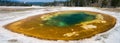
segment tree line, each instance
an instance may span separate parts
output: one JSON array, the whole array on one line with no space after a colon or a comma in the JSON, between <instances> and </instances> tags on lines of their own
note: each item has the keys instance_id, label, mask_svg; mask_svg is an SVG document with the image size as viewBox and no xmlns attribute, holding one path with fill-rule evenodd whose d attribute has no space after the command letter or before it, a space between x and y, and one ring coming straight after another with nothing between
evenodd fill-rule
<instances>
[{"instance_id":1,"label":"tree line","mask_svg":"<svg viewBox=\"0 0 120 43\"><path fill-rule=\"evenodd\" d=\"M120 0L66 0L64 3L63 1L64 5L65 6L69 6L82 7L120 7ZM54 4L56 4L56 1L58 0L54 0ZM60 4L61 4L61 3L60 2Z\"/></svg>"},{"instance_id":2,"label":"tree line","mask_svg":"<svg viewBox=\"0 0 120 43\"><path fill-rule=\"evenodd\" d=\"M20 2L14 2L2 0L0 0L0 6L30 6L34 5L39 6L62 6L75 7L104 7L111 8L120 7L120 0L69 0L63 1L55 0L52 2L45 2L47 3L38 2L36 3L35 1L35 5L33 1L33 3L26 3L22 2L24 3Z\"/></svg>"}]
</instances>

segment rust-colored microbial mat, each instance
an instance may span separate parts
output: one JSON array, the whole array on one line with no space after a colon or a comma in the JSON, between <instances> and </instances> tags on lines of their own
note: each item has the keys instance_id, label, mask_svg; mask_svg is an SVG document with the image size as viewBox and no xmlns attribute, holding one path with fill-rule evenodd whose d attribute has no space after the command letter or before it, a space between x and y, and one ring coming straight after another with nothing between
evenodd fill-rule
<instances>
[{"instance_id":1,"label":"rust-colored microbial mat","mask_svg":"<svg viewBox=\"0 0 120 43\"><path fill-rule=\"evenodd\" d=\"M77 40L87 38L89 38L95 35L109 30L113 27L114 27L115 23L116 23L116 19L113 17L109 15L96 12L84 11L80 11L72 10L74 11L70 10L72 11L62 11L54 12L43 14L38 15L30 17L14 22L9 24L5 26L5 28L11 30L11 31L27 35L28 36L30 36L42 39L55 40Z\"/></svg>"}]
</instances>

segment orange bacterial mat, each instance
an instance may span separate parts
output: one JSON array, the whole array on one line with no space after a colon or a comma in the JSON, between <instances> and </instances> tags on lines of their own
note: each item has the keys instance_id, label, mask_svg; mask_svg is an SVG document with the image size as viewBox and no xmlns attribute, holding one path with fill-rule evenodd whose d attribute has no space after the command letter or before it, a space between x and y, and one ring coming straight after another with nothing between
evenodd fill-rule
<instances>
[{"instance_id":1,"label":"orange bacterial mat","mask_svg":"<svg viewBox=\"0 0 120 43\"><path fill-rule=\"evenodd\" d=\"M115 23L116 23L116 19L113 17L109 15L96 12L87 11L71 10L69 11L60 11L48 13L37 15L33 16L17 21L16 21L5 26L5 28L17 33L26 34L24 35L30 36L41 39L54 40L77 40L82 39L89 38L97 34L108 31L109 30L113 27L114 27Z\"/></svg>"}]
</instances>

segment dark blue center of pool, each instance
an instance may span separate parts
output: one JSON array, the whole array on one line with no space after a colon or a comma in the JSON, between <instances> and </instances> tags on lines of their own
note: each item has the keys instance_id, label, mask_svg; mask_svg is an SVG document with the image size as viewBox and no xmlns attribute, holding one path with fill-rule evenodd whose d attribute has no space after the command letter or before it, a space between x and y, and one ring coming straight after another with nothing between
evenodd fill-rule
<instances>
[{"instance_id":1,"label":"dark blue center of pool","mask_svg":"<svg viewBox=\"0 0 120 43\"><path fill-rule=\"evenodd\" d=\"M78 23L80 23L93 20L97 17L94 15L92 15L81 12L77 13L73 13L69 14L60 14L57 16L52 17L48 20L45 21L45 24L51 26L55 26L62 27L74 25Z\"/></svg>"}]
</instances>

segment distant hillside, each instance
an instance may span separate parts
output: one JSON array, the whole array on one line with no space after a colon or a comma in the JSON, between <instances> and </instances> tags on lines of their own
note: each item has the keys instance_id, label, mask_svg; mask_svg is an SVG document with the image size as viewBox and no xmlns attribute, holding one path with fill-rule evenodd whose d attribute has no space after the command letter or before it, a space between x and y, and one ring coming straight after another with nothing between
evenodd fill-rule
<instances>
[{"instance_id":1,"label":"distant hillside","mask_svg":"<svg viewBox=\"0 0 120 43\"><path fill-rule=\"evenodd\" d=\"M63 1L49 2L17 2L4 0L0 0L0 6L30 6L34 5L39 6L51 6L49 5L54 6L56 6L60 4L64 4L63 3L65 4L65 2Z\"/></svg>"},{"instance_id":2,"label":"distant hillside","mask_svg":"<svg viewBox=\"0 0 120 43\"><path fill-rule=\"evenodd\" d=\"M31 4L22 3L20 2L16 2L6 1L2 1L0 0L0 6L31 6Z\"/></svg>"},{"instance_id":3,"label":"distant hillside","mask_svg":"<svg viewBox=\"0 0 120 43\"><path fill-rule=\"evenodd\" d=\"M26 3L22 2L18 2L8 1L2 1L0 0L0 6L33 6L31 5L43 6L48 3L46 2L47 3L43 2L24 2Z\"/></svg>"},{"instance_id":4,"label":"distant hillside","mask_svg":"<svg viewBox=\"0 0 120 43\"><path fill-rule=\"evenodd\" d=\"M43 6L47 3L43 2L26 2L26 4L36 5L40 6L38 5Z\"/></svg>"}]
</instances>

